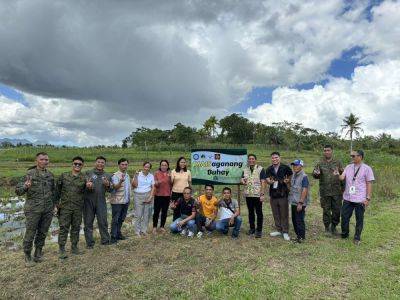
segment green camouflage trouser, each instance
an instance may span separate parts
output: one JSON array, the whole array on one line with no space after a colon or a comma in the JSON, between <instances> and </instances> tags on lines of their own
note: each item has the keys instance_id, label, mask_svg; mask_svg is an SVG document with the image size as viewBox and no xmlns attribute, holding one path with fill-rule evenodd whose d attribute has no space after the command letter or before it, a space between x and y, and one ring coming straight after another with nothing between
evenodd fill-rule
<instances>
[{"instance_id":1,"label":"green camouflage trouser","mask_svg":"<svg viewBox=\"0 0 400 300\"><path fill-rule=\"evenodd\" d=\"M321 206L323 210L323 222L325 226L325 228L329 228L330 224L332 224L335 226L339 225L340 219L340 214L342 203L342 195L337 195L335 196L329 196L321 197L320 202L321 202Z\"/></svg>"},{"instance_id":2,"label":"green camouflage trouser","mask_svg":"<svg viewBox=\"0 0 400 300\"><path fill-rule=\"evenodd\" d=\"M37 212L27 211L25 212L26 222L26 229L23 242L23 247L25 252L31 253L33 241L36 248L43 248L45 243L45 239L52 221L53 213L51 210L46 212Z\"/></svg>"},{"instance_id":3,"label":"green camouflage trouser","mask_svg":"<svg viewBox=\"0 0 400 300\"><path fill-rule=\"evenodd\" d=\"M58 244L61 246L65 246L67 239L69 231L70 231L70 240L72 245L77 245L79 238L79 233L82 220L82 209L72 209L74 210L66 209L60 209L59 222L60 230L58 240Z\"/></svg>"}]
</instances>

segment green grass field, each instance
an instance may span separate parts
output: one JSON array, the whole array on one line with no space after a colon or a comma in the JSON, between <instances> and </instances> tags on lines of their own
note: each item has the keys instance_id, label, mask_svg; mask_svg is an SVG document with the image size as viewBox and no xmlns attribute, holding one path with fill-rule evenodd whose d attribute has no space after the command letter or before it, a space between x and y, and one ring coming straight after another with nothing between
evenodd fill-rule
<instances>
[{"instance_id":1,"label":"green grass field","mask_svg":"<svg viewBox=\"0 0 400 300\"><path fill-rule=\"evenodd\" d=\"M312 203L306 214L307 242L299 245L286 242L279 238L270 238L266 233L262 239L255 239L242 234L248 229L247 210L242 200L242 213L244 220L240 239L235 241L228 237L215 234L202 240L185 238L168 234L152 236L140 239L133 237L132 225L126 223L123 231L132 238L113 246L96 246L94 250L86 250L84 255L60 261L57 255L58 245L47 243L45 250L45 261L30 269L25 269L22 251L12 252L0 247L0 298L190 298L200 299L333 298L393 299L400 297L400 205L399 198L400 158L386 154L367 152L366 162L374 168L376 179L371 207L367 208L361 246L354 246L351 241L325 236L323 232L322 213L318 198L318 183L312 180ZM140 152L133 149L85 149L86 153L80 153L80 149L48 149L55 175L69 168L69 161L75 154L82 154L88 160L87 167L92 165L94 157L99 153L109 158L108 171L116 170L115 161L124 155L131 160L131 170L139 168L143 160L148 159L156 164L162 157L174 162L181 152ZM23 175L27 166L32 165L30 149L19 149L20 153L10 150L0 150L0 174L3 194L12 194L11 179ZM307 152L297 155L293 152L281 151L283 161L288 162L297 156L305 160L307 173L311 172L313 163L317 161L319 153ZM268 165L270 149L250 148L248 152L255 152L263 166ZM265 233L273 229L273 221L269 205L267 202L264 206L265 219L264 223ZM344 152L337 152L346 164L348 159ZM352 221L351 235L354 231L354 219ZM84 242L82 236L80 244L84 249ZM182 153L188 157L190 153Z\"/></svg>"}]
</instances>

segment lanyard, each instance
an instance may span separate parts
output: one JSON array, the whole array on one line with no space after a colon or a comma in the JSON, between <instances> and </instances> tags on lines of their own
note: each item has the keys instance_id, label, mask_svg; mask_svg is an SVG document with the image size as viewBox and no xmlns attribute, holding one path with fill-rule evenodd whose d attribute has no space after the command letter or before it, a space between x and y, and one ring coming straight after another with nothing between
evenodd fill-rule
<instances>
[{"instance_id":1,"label":"lanyard","mask_svg":"<svg viewBox=\"0 0 400 300\"><path fill-rule=\"evenodd\" d=\"M355 164L354 167L354 173L352 181L353 179L353 183L355 181L359 171L360 171L361 165L358 167L357 171L355 171Z\"/></svg>"}]
</instances>

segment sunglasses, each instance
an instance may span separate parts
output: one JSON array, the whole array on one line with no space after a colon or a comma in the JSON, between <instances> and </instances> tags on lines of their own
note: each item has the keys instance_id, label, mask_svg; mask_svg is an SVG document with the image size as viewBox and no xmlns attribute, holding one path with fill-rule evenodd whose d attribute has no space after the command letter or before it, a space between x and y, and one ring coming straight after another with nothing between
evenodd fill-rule
<instances>
[{"instance_id":1,"label":"sunglasses","mask_svg":"<svg viewBox=\"0 0 400 300\"><path fill-rule=\"evenodd\" d=\"M80 163L73 163L74 166L82 166L84 164Z\"/></svg>"},{"instance_id":2,"label":"sunglasses","mask_svg":"<svg viewBox=\"0 0 400 300\"><path fill-rule=\"evenodd\" d=\"M351 158L355 158L357 156L361 156L359 155L350 155Z\"/></svg>"}]
</instances>

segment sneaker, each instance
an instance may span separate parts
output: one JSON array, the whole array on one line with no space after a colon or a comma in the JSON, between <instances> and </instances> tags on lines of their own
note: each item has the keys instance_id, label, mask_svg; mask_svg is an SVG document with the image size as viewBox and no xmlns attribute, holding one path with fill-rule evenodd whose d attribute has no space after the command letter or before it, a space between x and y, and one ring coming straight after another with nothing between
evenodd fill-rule
<instances>
[{"instance_id":1,"label":"sneaker","mask_svg":"<svg viewBox=\"0 0 400 300\"><path fill-rule=\"evenodd\" d=\"M160 229L161 234L162 233L166 233L166 229L162 227Z\"/></svg>"},{"instance_id":2,"label":"sneaker","mask_svg":"<svg viewBox=\"0 0 400 300\"><path fill-rule=\"evenodd\" d=\"M288 233L283 233L283 237L285 241L290 241L290 237L289 237Z\"/></svg>"},{"instance_id":3,"label":"sneaker","mask_svg":"<svg viewBox=\"0 0 400 300\"><path fill-rule=\"evenodd\" d=\"M118 242L117 238L112 238L111 237L110 244L117 244Z\"/></svg>"},{"instance_id":4,"label":"sneaker","mask_svg":"<svg viewBox=\"0 0 400 300\"><path fill-rule=\"evenodd\" d=\"M187 234L187 229L184 229L180 232L181 236L186 236Z\"/></svg>"},{"instance_id":5,"label":"sneaker","mask_svg":"<svg viewBox=\"0 0 400 300\"><path fill-rule=\"evenodd\" d=\"M262 236L262 232L260 231L256 231L255 236L255 238L261 238Z\"/></svg>"},{"instance_id":6,"label":"sneaker","mask_svg":"<svg viewBox=\"0 0 400 300\"><path fill-rule=\"evenodd\" d=\"M86 249L94 249L94 245L86 245Z\"/></svg>"},{"instance_id":7,"label":"sneaker","mask_svg":"<svg viewBox=\"0 0 400 300\"><path fill-rule=\"evenodd\" d=\"M214 232L207 230L206 230L207 237L208 236L210 235Z\"/></svg>"},{"instance_id":8,"label":"sneaker","mask_svg":"<svg viewBox=\"0 0 400 300\"><path fill-rule=\"evenodd\" d=\"M152 230L152 234L157 234L157 228L153 228Z\"/></svg>"},{"instance_id":9,"label":"sneaker","mask_svg":"<svg viewBox=\"0 0 400 300\"><path fill-rule=\"evenodd\" d=\"M197 238L202 238L203 234L203 232L199 231L197 234Z\"/></svg>"},{"instance_id":10,"label":"sneaker","mask_svg":"<svg viewBox=\"0 0 400 300\"><path fill-rule=\"evenodd\" d=\"M239 236L235 234L232 234L232 239L236 240L237 238L238 240Z\"/></svg>"},{"instance_id":11,"label":"sneaker","mask_svg":"<svg viewBox=\"0 0 400 300\"><path fill-rule=\"evenodd\" d=\"M361 245L361 241L359 240L354 239L353 241L354 245L359 246Z\"/></svg>"},{"instance_id":12,"label":"sneaker","mask_svg":"<svg viewBox=\"0 0 400 300\"><path fill-rule=\"evenodd\" d=\"M271 232L270 235L272 237L277 237L282 235L282 233L277 231L273 232Z\"/></svg>"},{"instance_id":13,"label":"sneaker","mask_svg":"<svg viewBox=\"0 0 400 300\"><path fill-rule=\"evenodd\" d=\"M255 230L254 229L250 229L247 233L247 235L254 235L255 234Z\"/></svg>"},{"instance_id":14,"label":"sneaker","mask_svg":"<svg viewBox=\"0 0 400 300\"><path fill-rule=\"evenodd\" d=\"M188 232L188 236L189 238L193 238L194 236L194 232L193 232L189 230Z\"/></svg>"}]
</instances>

